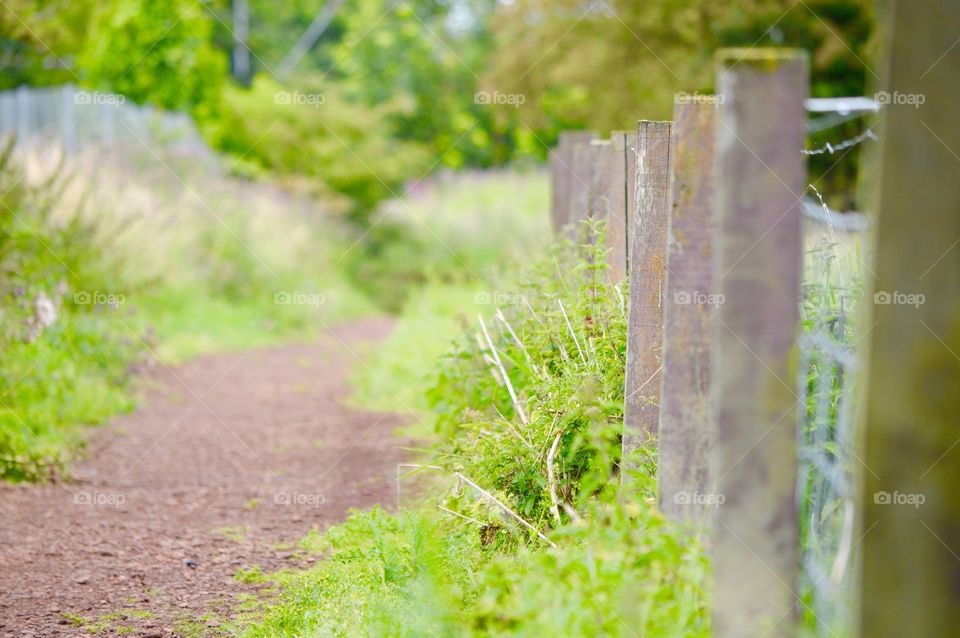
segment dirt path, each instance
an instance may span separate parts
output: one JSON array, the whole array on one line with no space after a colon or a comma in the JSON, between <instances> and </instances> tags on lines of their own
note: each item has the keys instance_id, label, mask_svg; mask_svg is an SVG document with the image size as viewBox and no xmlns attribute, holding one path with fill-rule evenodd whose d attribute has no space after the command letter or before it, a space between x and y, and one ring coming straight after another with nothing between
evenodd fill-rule
<instances>
[{"instance_id":1,"label":"dirt path","mask_svg":"<svg viewBox=\"0 0 960 638\"><path fill-rule=\"evenodd\" d=\"M392 503L400 440L390 435L400 422L396 416L352 410L341 404L349 392L347 376L359 344L385 338L390 323L373 319L327 333L316 344L205 358L177 369L157 371L146 400L138 410L96 431L87 459L72 467L73 480L55 485L0 486L0 636L23 637L89 635L99 622L105 636L132 629L137 636L175 636L187 631L184 622L211 612L223 619L244 594L256 592L257 585L239 583L233 578L240 568L258 566L264 571L308 565L313 559L280 543L298 539L314 526L322 528L345 518L348 508ZM217 619L203 619L194 632L217 634ZM95 623L80 626L65 615L80 616Z\"/></svg>"}]
</instances>

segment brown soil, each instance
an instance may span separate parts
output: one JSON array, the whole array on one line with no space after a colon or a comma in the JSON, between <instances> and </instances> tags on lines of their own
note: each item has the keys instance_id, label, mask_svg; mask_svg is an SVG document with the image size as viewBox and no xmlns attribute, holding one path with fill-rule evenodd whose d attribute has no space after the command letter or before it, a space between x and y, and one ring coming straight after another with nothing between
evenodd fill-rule
<instances>
[{"instance_id":1,"label":"brown soil","mask_svg":"<svg viewBox=\"0 0 960 638\"><path fill-rule=\"evenodd\" d=\"M327 332L317 343L204 358L177 369L161 369L149 376L150 388L140 409L94 432L86 459L73 465L70 480L44 485L0 486L0 636L34 637L88 635L98 626L84 625L74 617L102 623L102 636L132 629L135 636L176 636L186 632L191 620L196 633L217 635L245 594L257 593L261 585L240 583L234 578L239 569L258 566L265 572L285 567L307 567L315 559L290 544L314 527L322 529L345 518L349 508L391 504L395 499L394 479L402 442L391 434L401 421L395 416L346 408L348 370L357 363L357 346L384 338L391 327L387 321L371 320Z\"/></svg>"}]
</instances>

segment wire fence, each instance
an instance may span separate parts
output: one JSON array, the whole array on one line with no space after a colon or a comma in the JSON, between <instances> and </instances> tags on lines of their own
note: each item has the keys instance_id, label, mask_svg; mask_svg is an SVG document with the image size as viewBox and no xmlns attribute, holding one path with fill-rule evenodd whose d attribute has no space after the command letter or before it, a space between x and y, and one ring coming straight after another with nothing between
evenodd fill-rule
<instances>
[{"instance_id":1,"label":"wire fence","mask_svg":"<svg viewBox=\"0 0 960 638\"><path fill-rule=\"evenodd\" d=\"M676 100L672 122L640 121L636 135L613 132L609 144L599 145L592 132L566 132L551 157L555 230L567 233L580 218L593 217L625 230L628 252L610 251L611 273L628 272L630 294L623 457L629 468L629 437L657 436L659 506L669 518L702 524L710 538L713 561L713 625L718 636L772 635L802 616L804 635L842 636L852 631L857 518L855 421L862 369L858 344L870 330L863 322L867 235L872 227L865 213L831 211L822 195L806 181L808 156L828 154L835 165L878 139L868 121L854 137L804 148L805 138L880 110L878 102L866 97L814 99L797 108L807 90L801 64L789 59L772 75L738 66L735 53L719 87L727 92L719 107ZM792 109L769 110L760 99L772 92L793 97ZM641 394L641 409L631 410L630 397ZM634 192L633 207L619 195ZM796 194L811 192L797 204Z\"/></svg>"},{"instance_id":2,"label":"wire fence","mask_svg":"<svg viewBox=\"0 0 960 638\"><path fill-rule=\"evenodd\" d=\"M865 329L860 320L863 304L862 249L868 226L866 215L858 212L838 213L829 209L818 192L811 187L817 199L804 200L803 215L804 264L801 292L801 335L799 342L797 444L798 477L797 496L801 553L801 587L807 611L806 624L820 636L848 635L852 628L852 559L855 527L854 448L855 389L861 369L857 344ZM850 148L875 136L869 127L865 133L827 148L834 150Z\"/></svg>"},{"instance_id":3,"label":"wire fence","mask_svg":"<svg viewBox=\"0 0 960 638\"><path fill-rule=\"evenodd\" d=\"M159 110L149 105L137 105L121 95L84 90L70 84L60 86L35 88L23 86L16 89L0 92L0 135L13 133L18 141L34 144L59 145L69 154L93 148L121 146L163 147L177 153L211 157L212 152L203 140L190 116L182 113Z\"/></svg>"}]
</instances>

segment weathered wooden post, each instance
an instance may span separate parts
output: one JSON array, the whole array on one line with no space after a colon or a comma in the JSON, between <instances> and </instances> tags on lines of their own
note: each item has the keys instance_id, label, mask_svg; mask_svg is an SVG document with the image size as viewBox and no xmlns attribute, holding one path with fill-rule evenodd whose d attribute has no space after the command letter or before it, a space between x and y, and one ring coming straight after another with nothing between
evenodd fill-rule
<instances>
[{"instance_id":1,"label":"weathered wooden post","mask_svg":"<svg viewBox=\"0 0 960 638\"><path fill-rule=\"evenodd\" d=\"M663 314L662 299L664 284L666 236L669 200L670 156L670 122L640 121L638 125L635 190L636 208L636 224L628 230L632 235L626 371L622 465L625 470L634 470L639 459L638 450L657 435L659 415L660 365ZM628 481L629 477L625 472L622 477Z\"/></svg>"},{"instance_id":2,"label":"weathered wooden post","mask_svg":"<svg viewBox=\"0 0 960 638\"><path fill-rule=\"evenodd\" d=\"M551 173L552 177L552 220L555 231L560 232L572 221L573 199L578 196L578 187L584 185L577 182L577 177L574 172L574 158L575 148L588 142L596 137L596 133L592 131L562 131L559 135L557 146L552 153Z\"/></svg>"},{"instance_id":3,"label":"weathered wooden post","mask_svg":"<svg viewBox=\"0 0 960 638\"><path fill-rule=\"evenodd\" d=\"M550 208L551 226L556 236L562 229L562 221L567 185L566 181L570 174L561 161L561 150L558 146L548 150L548 164L551 193L551 203Z\"/></svg>"},{"instance_id":4,"label":"weathered wooden post","mask_svg":"<svg viewBox=\"0 0 960 638\"><path fill-rule=\"evenodd\" d=\"M627 272L627 220L628 210L627 201L632 197L631 182L627 182L628 162L627 153L633 151L628 148L628 137L630 133L622 131L611 132L611 148L610 171L611 176L609 213L606 236L607 240L609 270L611 282L616 283L624 279ZM631 191L628 198L628 190Z\"/></svg>"},{"instance_id":5,"label":"weathered wooden post","mask_svg":"<svg viewBox=\"0 0 960 638\"><path fill-rule=\"evenodd\" d=\"M786 49L720 50L717 60L719 110L716 131L717 236L715 269L724 303L715 312L712 402L718 425L710 469L716 478L718 507L713 538L713 631L718 638L794 636L797 602L798 535L796 517L796 406L794 357L797 337L801 251L801 203L806 177L803 155L808 69L806 52Z\"/></svg>"},{"instance_id":6,"label":"weathered wooden post","mask_svg":"<svg viewBox=\"0 0 960 638\"><path fill-rule=\"evenodd\" d=\"M564 228L569 238L577 240L581 233L580 222L587 218L591 201L591 164L593 157L589 142L573 144L571 151L570 178L567 217L564 223Z\"/></svg>"},{"instance_id":7,"label":"weathered wooden post","mask_svg":"<svg viewBox=\"0 0 960 638\"><path fill-rule=\"evenodd\" d=\"M878 99L886 104L881 114L878 172L875 273L868 299L873 301L868 333L868 363L863 415L864 467L858 468L863 480L859 501L861 560L858 615L859 635L865 638L955 636L960 632L960 380L960 148L960 124L955 113L960 100L960 48L955 44L960 33L960 3L935 0L896 0L890 7L885 73Z\"/></svg>"},{"instance_id":8,"label":"weathered wooden post","mask_svg":"<svg viewBox=\"0 0 960 638\"><path fill-rule=\"evenodd\" d=\"M630 268L634 236L637 227L636 194L637 175L636 171L637 161L638 137L634 130L626 134L625 140L626 182L627 186L626 193L626 235L625 239L626 249L626 260L628 273Z\"/></svg>"},{"instance_id":9,"label":"weathered wooden post","mask_svg":"<svg viewBox=\"0 0 960 638\"><path fill-rule=\"evenodd\" d=\"M672 518L701 520L705 511L716 505L709 470L710 451L715 440L715 422L710 407L711 352L710 347L714 311L724 299L715 290L714 277L715 124L717 108L715 96L705 96L711 99L696 103L679 100L675 103L671 156L672 163L671 206L668 234L660 421L658 443L658 479L661 509Z\"/></svg>"},{"instance_id":10,"label":"weathered wooden post","mask_svg":"<svg viewBox=\"0 0 960 638\"><path fill-rule=\"evenodd\" d=\"M590 177L587 216L593 219L605 221L609 219L609 213L611 204L612 174L611 169L612 157L611 142L607 140L591 140L588 147L589 151Z\"/></svg>"}]
</instances>

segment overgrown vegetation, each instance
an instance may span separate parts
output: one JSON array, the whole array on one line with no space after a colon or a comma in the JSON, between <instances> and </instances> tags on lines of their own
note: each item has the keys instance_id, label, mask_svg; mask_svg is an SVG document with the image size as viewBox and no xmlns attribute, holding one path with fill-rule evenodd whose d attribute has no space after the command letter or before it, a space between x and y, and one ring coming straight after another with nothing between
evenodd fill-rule
<instances>
[{"instance_id":1,"label":"overgrown vegetation","mask_svg":"<svg viewBox=\"0 0 960 638\"><path fill-rule=\"evenodd\" d=\"M246 631L248 636L357 635L411 636L422 635L621 635L708 636L704 585L707 563L694 531L670 525L653 505L654 459L635 474L629 498L620 499L619 457L626 327L623 290L607 282L602 234L581 245L556 248L543 258L536 269L496 294L497 306L487 308L436 369L428 396L438 441L424 468L406 478L429 496L419 505L392 515L379 510L355 513L348 522L312 539L311 547L324 553L326 559L311 571L274 575L281 592L279 602Z\"/></svg>"},{"instance_id":2,"label":"overgrown vegetation","mask_svg":"<svg viewBox=\"0 0 960 638\"><path fill-rule=\"evenodd\" d=\"M141 162L85 157L72 162L50 160L51 155L26 152L15 157L8 142L0 155L0 326L0 476L9 479L37 478L58 470L81 441L82 424L97 423L134 405L131 371L213 350L251 348L297 334L306 335L326 322L370 311L373 306L349 285L346 274L334 264L343 244L331 220L322 220L314 204L267 187L226 178L212 181L196 167L167 157L177 176L154 161Z\"/></svg>"},{"instance_id":3,"label":"overgrown vegetation","mask_svg":"<svg viewBox=\"0 0 960 638\"><path fill-rule=\"evenodd\" d=\"M811 52L814 96L860 95L870 92L868 60L874 58L874 3L867 0L742 0L734 4L700 0L660 0L583 3L578 0L472 0L465 2L370 0L343 3L299 64L288 72L280 63L325 5L325 0L288 1L250 0L250 74L229 78L235 31L230 0L40 0L6 0L0 8L0 33L6 70L0 88L75 83L94 89L118 92L139 103L191 111L213 145L238 157L242 168L263 171L346 196L362 220L379 201L393 197L402 183L437 168L489 167L531 157L543 159L561 129L590 127L602 132L633 126L638 116L669 119L676 90L710 92L713 83L711 57L722 46L795 46ZM833 184L831 191L850 188L855 171L833 169L829 155L812 156L813 170ZM861 123L850 122L812 140L817 144L862 133Z\"/></svg>"}]
</instances>

